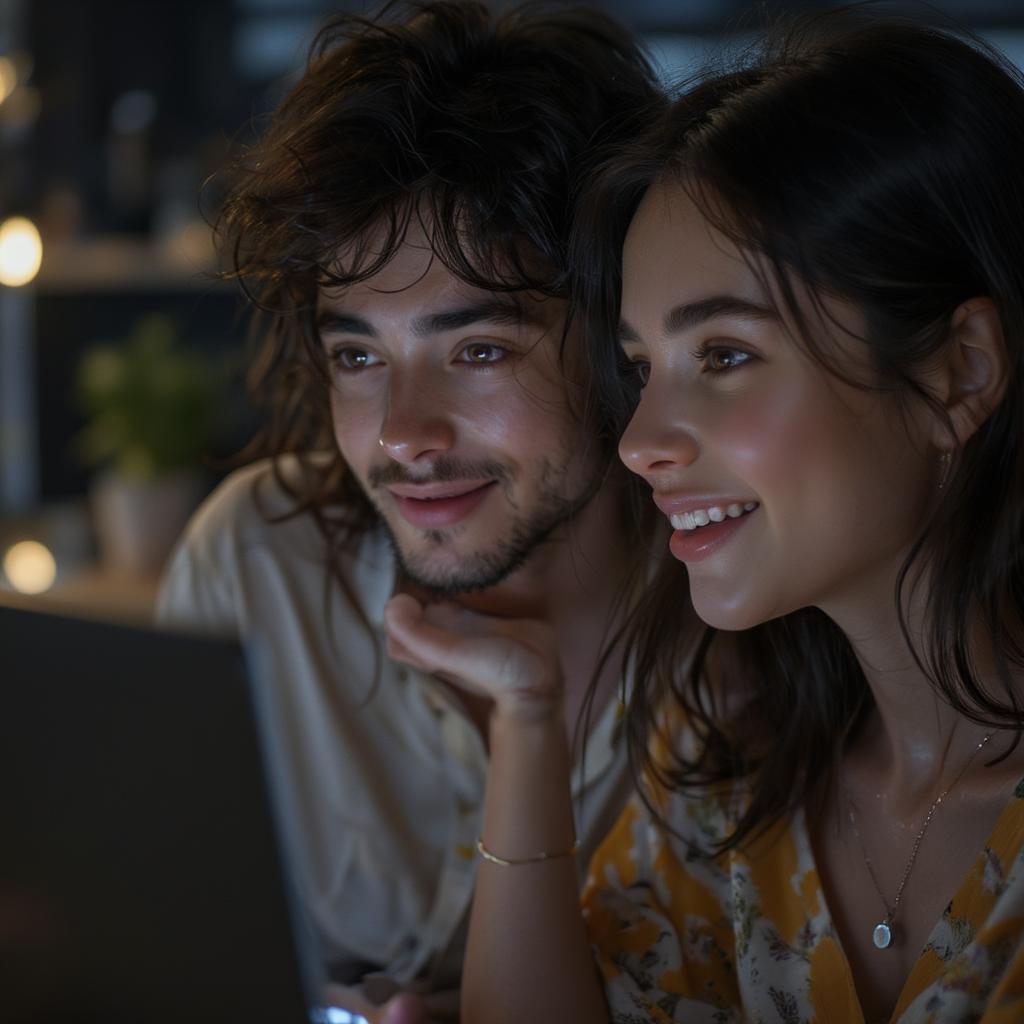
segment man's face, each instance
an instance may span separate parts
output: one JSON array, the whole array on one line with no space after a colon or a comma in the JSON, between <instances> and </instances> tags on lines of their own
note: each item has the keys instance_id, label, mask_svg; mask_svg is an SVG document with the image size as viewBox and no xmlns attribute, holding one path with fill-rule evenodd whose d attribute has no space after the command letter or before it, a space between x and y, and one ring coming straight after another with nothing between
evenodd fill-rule
<instances>
[{"instance_id":1,"label":"man's face","mask_svg":"<svg viewBox=\"0 0 1024 1024\"><path fill-rule=\"evenodd\" d=\"M522 565L534 548L580 509L592 493L600 468L598 457L569 408L567 387L558 359L565 313L564 302L522 294L497 294L470 287L448 271L422 239L410 236L393 260L369 280L344 289L324 289L318 300L318 325L330 367L332 415L338 448L386 525L403 568L413 582L436 592L449 594L492 587Z\"/></svg>"}]
</instances>

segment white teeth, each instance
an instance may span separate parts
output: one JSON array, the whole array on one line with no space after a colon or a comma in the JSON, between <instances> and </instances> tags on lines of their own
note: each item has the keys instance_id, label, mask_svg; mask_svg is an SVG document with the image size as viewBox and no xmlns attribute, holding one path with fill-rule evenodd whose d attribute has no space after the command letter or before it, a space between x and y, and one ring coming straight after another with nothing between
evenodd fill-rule
<instances>
[{"instance_id":1,"label":"white teeth","mask_svg":"<svg viewBox=\"0 0 1024 1024\"><path fill-rule=\"evenodd\" d=\"M736 518L759 507L757 502L748 502L742 505L738 503L731 503L725 507L717 506L712 506L706 509L697 509L669 516L673 528L678 530L691 531L713 522L717 523L722 522L727 518Z\"/></svg>"}]
</instances>

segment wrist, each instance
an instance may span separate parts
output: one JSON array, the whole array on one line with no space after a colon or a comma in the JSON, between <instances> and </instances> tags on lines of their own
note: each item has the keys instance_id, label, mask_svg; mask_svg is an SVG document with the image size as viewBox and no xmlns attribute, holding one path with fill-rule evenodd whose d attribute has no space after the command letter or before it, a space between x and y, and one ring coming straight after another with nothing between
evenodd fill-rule
<instances>
[{"instance_id":1,"label":"wrist","mask_svg":"<svg viewBox=\"0 0 1024 1024\"><path fill-rule=\"evenodd\" d=\"M560 687L556 692L532 693L522 692L502 695L495 700L490 718L490 727L492 732L503 729L526 729L534 727L543 727L551 723L561 723L564 719L564 696Z\"/></svg>"}]
</instances>

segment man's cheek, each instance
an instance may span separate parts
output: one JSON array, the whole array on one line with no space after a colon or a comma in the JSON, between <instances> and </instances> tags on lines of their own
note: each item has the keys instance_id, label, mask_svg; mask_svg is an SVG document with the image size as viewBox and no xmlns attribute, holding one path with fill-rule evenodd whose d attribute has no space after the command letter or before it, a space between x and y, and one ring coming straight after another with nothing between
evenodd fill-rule
<instances>
[{"instance_id":1,"label":"man's cheek","mask_svg":"<svg viewBox=\"0 0 1024 1024\"><path fill-rule=\"evenodd\" d=\"M365 479L366 471L369 465L379 453L379 431L375 433L372 419L367 415L360 416L357 410L343 406L339 399L332 397L331 406L334 438L339 451L344 459L360 478Z\"/></svg>"}]
</instances>

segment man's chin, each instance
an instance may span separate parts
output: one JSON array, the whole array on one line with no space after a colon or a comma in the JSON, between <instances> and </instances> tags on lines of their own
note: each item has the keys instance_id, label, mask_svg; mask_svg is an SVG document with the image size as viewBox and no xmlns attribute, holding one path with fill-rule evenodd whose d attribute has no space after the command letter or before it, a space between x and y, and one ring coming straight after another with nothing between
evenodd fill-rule
<instances>
[{"instance_id":1,"label":"man's chin","mask_svg":"<svg viewBox=\"0 0 1024 1024\"><path fill-rule=\"evenodd\" d=\"M440 599L486 590L499 584L524 564L541 538L535 535L524 537L513 529L510 534L511 542L495 543L493 536L501 530L488 531L491 540L481 539L482 535L464 525L444 530L416 531L417 536L410 538L407 530L385 522L386 530L400 573L407 582Z\"/></svg>"},{"instance_id":2,"label":"man's chin","mask_svg":"<svg viewBox=\"0 0 1024 1024\"><path fill-rule=\"evenodd\" d=\"M396 547L396 557L401 572L406 581L440 599L486 590L496 586L521 567L528 557L528 552L449 552L450 557L441 558L426 556L419 552L406 552Z\"/></svg>"}]
</instances>

